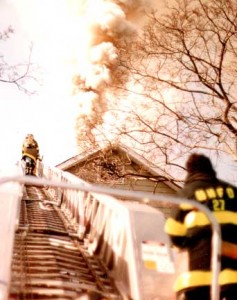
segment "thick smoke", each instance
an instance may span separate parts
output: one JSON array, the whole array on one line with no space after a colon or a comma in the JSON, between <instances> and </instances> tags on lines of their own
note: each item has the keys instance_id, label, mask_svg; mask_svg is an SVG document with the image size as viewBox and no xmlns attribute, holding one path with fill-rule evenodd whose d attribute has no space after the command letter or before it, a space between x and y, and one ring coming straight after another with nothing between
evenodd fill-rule
<instances>
[{"instance_id":1,"label":"thick smoke","mask_svg":"<svg viewBox=\"0 0 237 300\"><path fill-rule=\"evenodd\" d=\"M82 40L82 43L79 43L79 47L76 59L76 68L74 69L75 75L73 79L74 89L74 95L78 98L79 104L79 109L76 127L78 144L89 138L92 143L96 142L95 138L93 134L93 128L103 123L103 116L107 109L107 102L106 95L113 84L115 79L113 73L116 68L118 61L118 50L116 47L122 39L127 39L133 35L137 27L137 21L141 19L148 2L135 0L117 0L112 1L100 0L88 0L81 6L77 8L79 13L80 25L86 33L87 38ZM74 37L80 39L80 37Z\"/></svg>"}]
</instances>

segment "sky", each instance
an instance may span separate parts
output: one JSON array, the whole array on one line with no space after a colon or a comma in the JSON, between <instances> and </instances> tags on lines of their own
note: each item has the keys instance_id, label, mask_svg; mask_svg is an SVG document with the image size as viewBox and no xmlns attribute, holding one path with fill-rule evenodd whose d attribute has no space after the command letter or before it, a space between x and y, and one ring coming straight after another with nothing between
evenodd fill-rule
<instances>
[{"instance_id":1,"label":"sky","mask_svg":"<svg viewBox=\"0 0 237 300\"><path fill-rule=\"evenodd\" d=\"M2 29L11 24L15 32L8 41L1 43L1 53L11 62L23 62L27 60L29 53L30 45L33 44L32 61L40 65L44 70L43 74L38 74L41 85L37 86L37 95L27 95L19 91L16 86L4 83L0 83L0 138L1 142L0 157L0 169L6 168L10 165L15 164L21 157L21 148L23 140L27 133L33 133L39 145L41 155L45 163L49 165L54 165L76 154L77 148L75 138L75 117L78 112L78 108L75 99L73 99L69 85L70 81L70 77L66 75L66 70L67 66L65 62L66 57L62 51L66 50L59 46L63 43L57 35L53 32L57 23L53 18L49 19L52 12L53 6L47 8L42 4L49 2L55 5L56 1L26 1L22 0L10 1L6 1L0 0L0 28ZM38 10L40 2L41 3L47 13Z\"/></svg>"},{"instance_id":2,"label":"sky","mask_svg":"<svg viewBox=\"0 0 237 300\"><path fill-rule=\"evenodd\" d=\"M38 143L43 161L48 165L55 165L78 153L78 148L76 143L75 120L77 116L84 113L93 115L94 108L102 105L100 93L111 81L110 67L116 62L117 57L115 45L107 39L113 40L116 35L129 36L141 18L136 18L148 4L153 5L158 2L151 0L62 0L0 0L0 30L10 25L14 28L14 33L8 41L0 44L0 53L12 63L24 62L28 58L30 46L32 45L32 62L37 64L43 69L37 75L41 85L37 89L38 94L29 96L21 92L13 85L0 83L0 139L3 145L0 151L0 169L19 160L21 155L21 145L26 134L33 133ZM79 75L83 88L77 95L72 93L73 88L72 81L75 74ZM97 32L106 32L107 40L101 35ZM99 92L87 91L88 87Z\"/></svg>"}]
</instances>

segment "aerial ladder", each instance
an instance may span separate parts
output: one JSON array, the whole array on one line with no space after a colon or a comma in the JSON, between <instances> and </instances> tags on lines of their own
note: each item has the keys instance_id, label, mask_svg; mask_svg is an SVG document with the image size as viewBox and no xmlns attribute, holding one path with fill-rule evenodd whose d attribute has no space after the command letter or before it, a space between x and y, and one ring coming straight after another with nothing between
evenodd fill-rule
<instances>
[{"instance_id":1,"label":"aerial ladder","mask_svg":"<svg viewBox=\"0 0 237 300\"><path fill-rule=\"evenodd\" d=\"M178 272L185 268L186 252L179 253L172 248L168 236L164 233L165 215L149 203L160 201L178 204L188 200L168 196L112 189L90 184L73 175L55 168L44 166L41 162L37 177L24 176L20 163L13 174L0 178L0 192L1 198L0 205L1 223L0 236L1 240L0 251L0 300L62 299L69 300L89 299L144 300L175 300L175 295L171 289ZM218 259L220 252L220 229L209 210L197 202L191 201L194 206L206 213L211 222L213 229L212 241L213 245L212 261L213 277L211 296L211 300L219 300L218 277L220 267Z\"/></svg>"}]
</instances>

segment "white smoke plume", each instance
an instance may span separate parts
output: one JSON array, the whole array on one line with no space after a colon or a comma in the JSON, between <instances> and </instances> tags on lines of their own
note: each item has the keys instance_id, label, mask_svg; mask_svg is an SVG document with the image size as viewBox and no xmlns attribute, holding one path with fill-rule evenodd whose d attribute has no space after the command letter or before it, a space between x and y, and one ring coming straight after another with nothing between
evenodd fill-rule
<instances>
[{"instance_id":1,"label":"white smoke plume","mask_svg":"<svg viewBox=\"0 0 237 300\"><path fill-rule=\"evenodd\" d=\"M136 21L142 19L142 15L149 2L148 1L128 0L117 0L111 1L107 0L89 0L83 3L83 14L81 17L81 23L87 33L87 42L83 45L79 45L79 47L85 47L83 51L80 48L76 62L75 75L73 81L75 85L74 93L78 98L80 108L78 113L77 128L78 142L87 137L93 137L92 132L94 127L103 123L103 115L107 109L107 101L104 94L110 89L110 85L113 84L112 80L113 71L116 67L118 56L118 52L116 46L117 42L121 39L128 38L136 31L137 25ZM83 113L86 109L87 113ZM92 138L93 142L96 141ZM81 55L83 52L84 56ZM87 109L84 108L86 105Z\"/></svg>"}]
</instances>

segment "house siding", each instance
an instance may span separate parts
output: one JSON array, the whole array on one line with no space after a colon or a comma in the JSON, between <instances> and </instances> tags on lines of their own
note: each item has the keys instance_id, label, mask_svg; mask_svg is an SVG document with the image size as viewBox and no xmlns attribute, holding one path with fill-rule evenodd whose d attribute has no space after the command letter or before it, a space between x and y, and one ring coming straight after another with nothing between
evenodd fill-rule
<instances>
[{"instance_id":1,"label":"house siding","mask_svg":"<svg viewBox=\"0 0 237 300\"><path fill-rule=\"evenodd\" d=\"M176 192L164 183L161 182L157 183L147 180L129 180L131 181L126 181L123 183L117 183L109 184L111 188L112 187L115 188L131 190L135 191L148 192L156 194L175 194Z\"/></svg>"},{"instance_id":2,"label":"house siding","mask_svg":"<svg viewBox=\"0 0 237 300\"><path fill-rule=\"evenodd\" d=\"M86 160L82 161L65 170L66 171L88 182L110 187L111 188L142 192L157 194L162 194L173 195L177 192L166 182L161 180L156 180L156 176L148 172L144 166L133 161L129 158L127 154L117 150L111 150L106 153L102 152ZM171 204L157 202L150 205L157 208L163 212L167 216L171 213L175 205Z\"/></svg>"}]
</instances>

